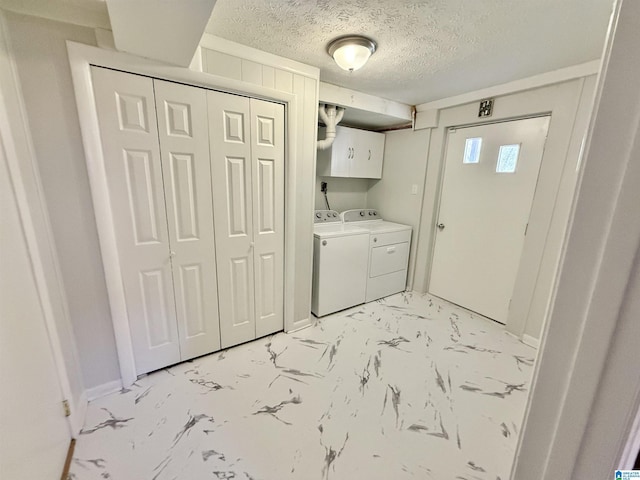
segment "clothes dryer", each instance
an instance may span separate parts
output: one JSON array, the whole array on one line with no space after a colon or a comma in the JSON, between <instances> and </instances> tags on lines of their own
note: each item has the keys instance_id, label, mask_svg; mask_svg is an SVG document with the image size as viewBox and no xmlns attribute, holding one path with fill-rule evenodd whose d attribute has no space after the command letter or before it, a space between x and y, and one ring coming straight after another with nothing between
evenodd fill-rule
<instances>
[{"instance_id":1,"label":"clothes dryer","mask_svg":"<svg viewBox=\"0 0 640 480\"><path fill-rule=\"evenodd\" d=\"M406 290L408 264L411 242L412 226L391 222L383 220L376 209L356 209L342 212L341 217L345 225L351 225L366 229L370 232L368 263L367 268L367 283L365 301L368 302Z\"/></svg>"}]
</instances>

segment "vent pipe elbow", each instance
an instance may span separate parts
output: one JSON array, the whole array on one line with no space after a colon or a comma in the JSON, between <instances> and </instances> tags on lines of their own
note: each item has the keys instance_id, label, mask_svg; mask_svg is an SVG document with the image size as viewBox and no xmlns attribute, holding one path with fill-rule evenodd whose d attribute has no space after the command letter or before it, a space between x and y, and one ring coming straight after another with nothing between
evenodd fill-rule
<instances>
[{"instance_id":1,"label":"vent pipe elbow","mask_svg":"<svg viewBox=\"0 0 640 480\"><path fill-rule=\"evenodd\" d=\"M318 111L320 119L326 126L325 139L317 141L317 149L324 150L330 148L334 141L336 136L336 125L342 120L344 113L344 108L331 105L323 105L320 106Z\"/></svg>"}]
</instances>

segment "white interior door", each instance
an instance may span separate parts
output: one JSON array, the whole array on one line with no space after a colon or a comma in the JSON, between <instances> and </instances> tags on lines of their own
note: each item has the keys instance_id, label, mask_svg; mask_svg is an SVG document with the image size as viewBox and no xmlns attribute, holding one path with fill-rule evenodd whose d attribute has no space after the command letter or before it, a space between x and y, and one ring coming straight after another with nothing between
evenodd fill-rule
<instances>
[{"instance_id":1,"label":"white interior door","mask_svg":"<svg viewBox=\"0 0 640 480\"><path fill-rule=\"evenodd\" d=\"M154 80L155 96L168 226L170 251L176 304L176 313L182 361L220 349L213 213L209 151L209 138L206 99L206 90L170 82Z\"/></svg>"},{"instance_id":2,"label":"white interior door","mask_svg":"<svg viewBox=\"0 0 640 480\"><path fill-rule=\"evenodd\" d=\"M217 270L219 286L221 347L226 348L255 338L255 314L253 214L251 138L250 129L250 100L244 97L208 91L207 98L210 138L210 154L216 236Z\"/></svg>"},{"instance_id":3,"label":"white interior door","mask_svg":"<svg viewBox=\"0 0 640 480\"><path fill-rule=\"evenodd\" d=\"M507 321L509 305L517 273L546 139L549 117L534 118L458 129L449 131L435 245L428 292L502 323Z\"/></svg>"},{"instance_id":4,"label":"white interior door","mask_svg":"<svg viewBox=\"0 0 640 480\"><path fill-rule=\"evenodd\" d=\"M284 205L284 106L251 98L250 103L251 127L251 167L252 171L255 292L255 336L260 337L283 329Z\"/></svg>"},{"instance_id":5,"label":"white interior door","mask_svg":"<svg viewBox=\"0 0 640 480\"><path fill-rule=\"evenodd\" d=\"M150 78L100 68L92 67L93 83L105 161L105 167L122 276L137 373L142 374L180 361L180 355L173 286L160 154L159 149L153 83Z\"/></svg>"}]
</instances>

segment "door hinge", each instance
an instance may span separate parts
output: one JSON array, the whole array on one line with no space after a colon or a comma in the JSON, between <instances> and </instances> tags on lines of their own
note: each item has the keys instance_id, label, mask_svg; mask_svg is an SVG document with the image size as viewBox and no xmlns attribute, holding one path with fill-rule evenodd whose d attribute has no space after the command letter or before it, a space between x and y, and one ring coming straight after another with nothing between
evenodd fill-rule
<instances>
[{"instance_id":1,"label":"door hinge","mask_svg":"<svg viewBox=\"0 0 640 480\"><path fill-rule=\"evenodd\" d=\"M71 415L71 411L69 403L69 401L65 399L63 402L62 402L65 415L65 417L69 417Z\"/></svg>"}]
</instances>

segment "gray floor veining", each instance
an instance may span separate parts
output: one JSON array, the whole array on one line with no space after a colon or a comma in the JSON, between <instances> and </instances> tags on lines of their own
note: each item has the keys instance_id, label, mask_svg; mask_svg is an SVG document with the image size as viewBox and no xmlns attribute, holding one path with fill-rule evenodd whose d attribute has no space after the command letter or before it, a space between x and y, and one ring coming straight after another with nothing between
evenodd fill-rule
<instances>
[{"instance_id":1,"label":"gray floor veining","mask_svg":"<svg viewBox=\"0 0 640 480\"><path fill-rule=\"evenodd\" d=\"M123 480L206 479L265 480L423 479L504 480L508 477L528 393L535 350L507 334L502 326L428 295L404 293L319 319L313 326L292 334L278 334L191 361L143 377L127 390L91 402L84 427L77 444L69 478L78 480L103 479Z\"/></svg>"}]
</instances>

